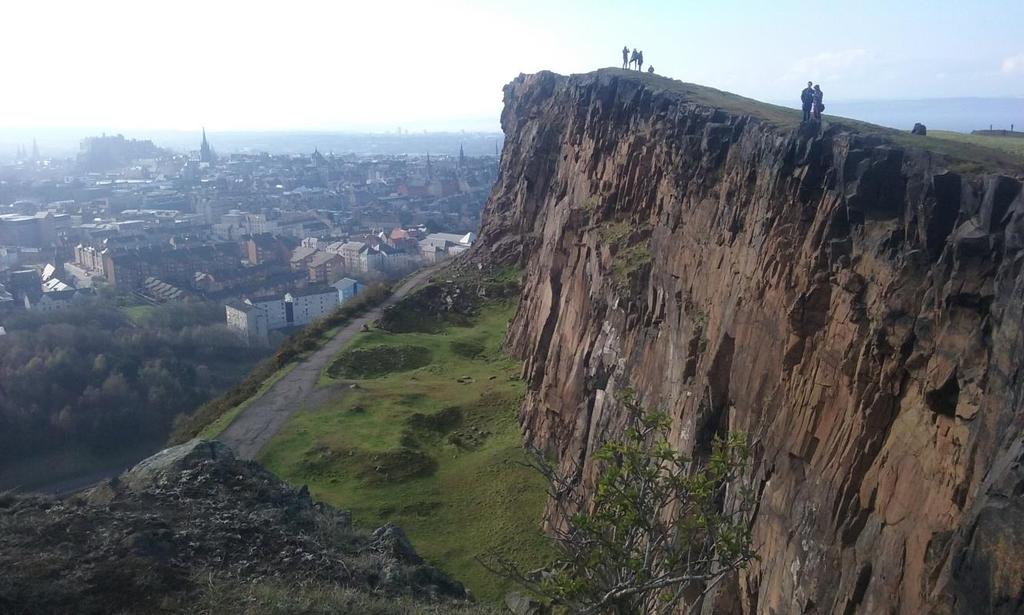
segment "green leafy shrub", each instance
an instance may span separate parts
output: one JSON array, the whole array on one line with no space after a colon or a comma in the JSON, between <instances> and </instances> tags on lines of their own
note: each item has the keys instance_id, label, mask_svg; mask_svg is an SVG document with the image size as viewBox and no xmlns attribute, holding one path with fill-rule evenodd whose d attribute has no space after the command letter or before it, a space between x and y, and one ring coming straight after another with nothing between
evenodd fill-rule
<instances>
[{"instance_id":1,"label":"green leafy shrub","mask_svg":"<svg viewBox=\"0 0 1024 615\"><path fill-rule=\"evenodd\" d=\"M556 506L553 514L567 523L552 523L556 559L542 572L526 574L496 557L497 569L546 599L574 613L666 613L699 603L700 598L727 574L746 565L756 555L751 547L750 516L754 499L751 491L737 486L750 456L742 433L715 440L710 457L701 461L687 458L670 444L670 420L666 415L641 409L631 391L620 397L632 420L622 439L606 443L595 456L601 467L590 501L583 498L575 481L576 472L561 474L538 454L537 467L549 481Z\"/></svg>"}]
</instances>

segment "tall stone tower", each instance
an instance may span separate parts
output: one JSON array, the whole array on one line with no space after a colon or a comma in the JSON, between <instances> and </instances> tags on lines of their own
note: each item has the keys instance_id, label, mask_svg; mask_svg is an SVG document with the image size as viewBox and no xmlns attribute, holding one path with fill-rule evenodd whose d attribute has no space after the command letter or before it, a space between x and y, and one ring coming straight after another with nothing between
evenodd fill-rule
<instances>
[{"instance_id":1,"label":"tall stone tower","mask_svg":"<svg viewBox=\"0 0 1024 615\"><path fill-rule=\"evenodd\" d=\"M200 149L200 162L212 163L215 159L215 155L208 142L204 127L202 130L202 139Z\"/></svg>"}]
</instances>

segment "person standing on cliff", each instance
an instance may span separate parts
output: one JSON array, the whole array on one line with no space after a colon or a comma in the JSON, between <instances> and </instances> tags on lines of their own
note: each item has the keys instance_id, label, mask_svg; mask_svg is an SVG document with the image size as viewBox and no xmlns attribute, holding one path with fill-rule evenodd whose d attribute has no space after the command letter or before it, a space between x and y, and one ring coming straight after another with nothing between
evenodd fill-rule
<instances>
[{"instance_id":1,"label":"person standing on cliff","mask_svg":"<svg viewBox=\"0 0 1024 615\"><path fill-rule=\"evenodd\" d=\"M654 65L650 65L647 71L650 74L654 74L655 70L653 66Z\"/></svg>"},{"instance_id":2,"label":"person standing on cliff","mask_svg":"<svg viewBox=\"0 0 1024 615\"><path fill-rule=\"evenodd\" d=\"M622 59L623 63L622 68L627 70L629 63L629 50L628 46L624 46L622 50Z\"/></svg>"},{"instance_id":3,"label":"person standing on cliff","mask_svg":"<svg viewBox=\"0 0 1024 615\"><path fill-rule=\"evenodd\" d=\"M634 48L630 57L629 64L630 69L637 61L638 57L638 53L636 49Z\"/></svg>"},{"instance_id":4,"label":"person standing on cliff","mask_svg":"<svg viewBox=\"0 0 1024 615\"><path fill-rule=\"evenodd\" d=\"M803 115L802 121L806 123L810 120L814 97L814 91L812 82L809 81L806 88L801 91L801 99Z\"/></svg>"},{"instance_id":5,"label":"person standing on cliff","mask_svg":"<svg viewBox=\"0 0 1024 615\"><path fill-rule=\"evenodd\" d=\"M813 106L813 117L815 121L820 122L825 107L823 103L823 93L819 85L814 85Z\"/></svg>"},{"instance_id":6,"label":"person standing on cliff","mask_svg":"<svg viewBox=\"0 0 1024 615\"><path fill-rule=\"evenodd\" d=\"M642 72L643 58L643 54L642 50L638 52L637 59L637 70Z\"/></svg>"}]
</instances>

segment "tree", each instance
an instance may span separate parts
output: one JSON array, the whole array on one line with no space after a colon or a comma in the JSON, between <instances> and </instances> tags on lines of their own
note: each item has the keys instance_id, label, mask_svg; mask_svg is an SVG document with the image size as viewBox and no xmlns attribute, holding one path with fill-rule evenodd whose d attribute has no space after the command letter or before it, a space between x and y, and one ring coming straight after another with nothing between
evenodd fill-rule
<instances>
[{"instance_id":1,"label":"tree","mask_svg":"<svg viewBox=\"0 0 1024 615\"><path fill-rule=\"evenodd\" d=\"M553 562L543 570L524 573L507 561L496 557L483 565L512 579L554 604L573 613L610 613L621 614L669 612L684 604L692 607L727 574L745 566L755 555L752 549L749 519L753 501L751 490L737 486L750 458L744 434L733 433L714 441L711 453L703 460L689 459L669 443L670 421L665 414L643 410L631 390L618 397L630 414L630 423L621 440L606 443L596 455L600 470L589 501L578 490L578 467L567 475L559 472L535 451L536 467L548 479L552 500L549 518L556 555Z\"/></svg>"}]
</instances>

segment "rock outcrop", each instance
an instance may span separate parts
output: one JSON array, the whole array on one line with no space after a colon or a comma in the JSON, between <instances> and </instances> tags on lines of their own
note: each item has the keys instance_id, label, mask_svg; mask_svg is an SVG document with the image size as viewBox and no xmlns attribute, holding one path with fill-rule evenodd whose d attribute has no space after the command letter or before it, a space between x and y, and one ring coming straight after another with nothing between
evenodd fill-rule
<instances>
[{"instance_id":1,"label":"rock outcrop","mask_svg":"<svg viewBox=\"0 0 1024 615\"><path fill-rule=\"evenodd\" d=\"M288 612L280 596L269 595L274 607L261 611L252 603L272 589L292 597L309 591L317 612L463 612L467 595L462 585L422 562L399 527L388 525L371 534L353 528L349 514L312 501L306 488L291 488L253 462L237 460L223 443L197 440L161 452L116 479L66 499L5 494L0 499L0 613L49 613ZM326 604L335 597L341 606Z\"/></svg>"},{"instance_id":2,"label":"rock outcrop","mask_svg":"<svg viewBox=\"0 0 1024 615\"><path fill-rule=\"evenodd\" d=\"M506 87L502 122L506 137L499 179L485 212L484 226L470 258L481 267L516 264L524 268L522 301L508 334L508 345L524 362L529 391L520 416L527 441L557 454L564 468L583 467L578 487L586 491L598 469L592 455L602 442L621 433L625 417L613 393L632 386L646 404L671 413L677 444L699 458L715 435L731 430L746 432L755 455L748 481L758 495L753 527L760 560L731 580L717 606L724 613L1012 613L1024 609L1024 455L1021 369L1024 365L1024 208L1019 169L985 175L978 167L837 125L801 128L776 108L661 78L603 71L569 78L547 73L519 77Z\"/></svg>"}]
</instances>

